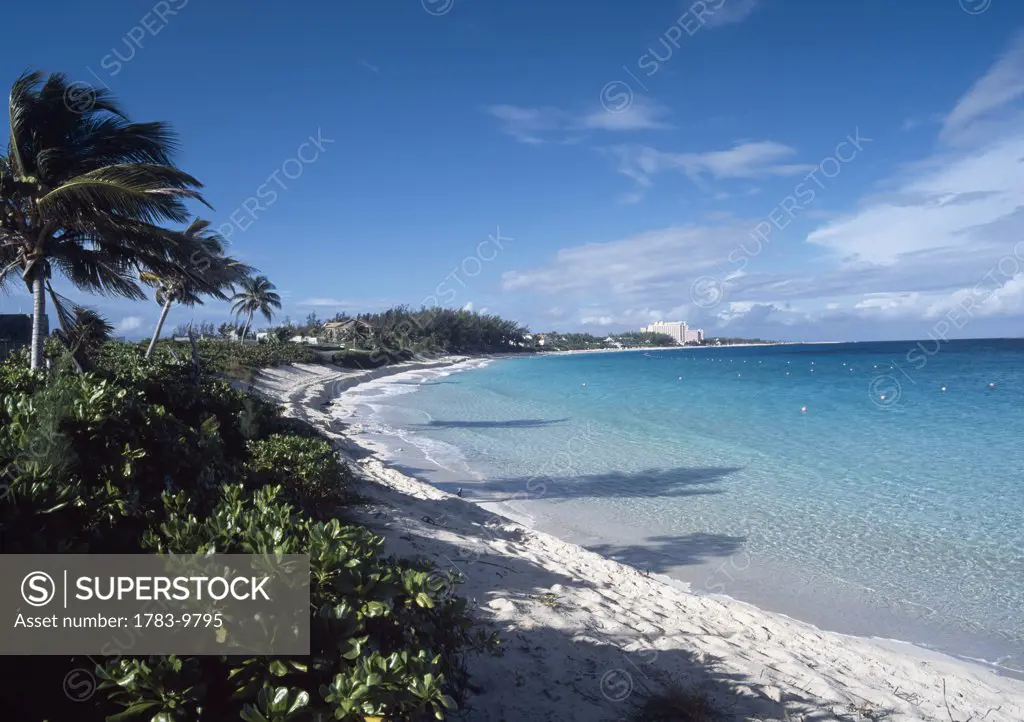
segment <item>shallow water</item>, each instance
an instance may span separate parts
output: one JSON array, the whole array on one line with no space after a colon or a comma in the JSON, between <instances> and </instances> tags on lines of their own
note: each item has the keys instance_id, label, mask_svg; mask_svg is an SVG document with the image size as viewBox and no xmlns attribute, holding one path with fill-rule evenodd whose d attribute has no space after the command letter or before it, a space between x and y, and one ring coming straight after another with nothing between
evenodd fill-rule
<instances>
[{"instance_id":1,"label":"shallow water","mask_svg":"<svg viewBox=\"0 0 1024 722\"><path fill-rule=\"evenodd\" d=\"M507 359L458 373L429 371L398 381L373 382L350 391L337 413L358 419L406 470L471 499L491 502L521 521L636 566L688 582L695 591L724 594L840 632L905 640L1014 670L1024 670L1024 388L1024 340L878 343L632 352Z\"/></svg>"}]
</instances>

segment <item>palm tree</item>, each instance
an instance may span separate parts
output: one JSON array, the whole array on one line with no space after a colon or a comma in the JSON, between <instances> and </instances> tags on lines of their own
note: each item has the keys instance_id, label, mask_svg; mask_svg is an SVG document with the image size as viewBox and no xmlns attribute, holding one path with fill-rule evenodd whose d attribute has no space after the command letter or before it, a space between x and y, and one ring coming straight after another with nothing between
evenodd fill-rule
<instances>
[{"instance_id":1,"label":"palm tree","mask_svg":"<svg viewBox=\"0 0 1024 722\"><path fill-rule=\"evenodd\" d=\"M62 74L29 73L21 75L12 86L9 102L10 138L6 154L0 155L0 285L17 272L34 297L31 367L36 370L42 362L46 286L56 270L80 290L141 300L146 297L134 274L139 267L160 275L181 266L193 251L186 236L157 226L162 222L186 223L188 215L183 199L203 200L198 191L203 185L171 163L177 140L168 126L162 123L131 123L109 91L82 87Z\"/></svg>"},{"instance_id":2,"label":"palm tree","mask_svg":"<svg viewBox=\"0 0 1024 722\"><path fill-rule=\"evenodd\" d=\"M73 318L66 331L56 331L57 335L65 344L73 356L87 359L95 354L111 337L115 328L104 318L94 310L75 305L73 309Z\"/></svg>"},{"instance_id":3,"label":"palm tree","mask_svg":"<svg viewBox=\"0 0 1024 722\"><path fill-rule=\"evenodd\" d=\"M140 271L140 280L156 289L155 299L163 308L145 355L148 360L152 353L172 304L176 303L192 306L203 303L202 296L211 296L220 300L229 300L226 292L247 277L254 269L225 255L227 240L216 233L209 230L210 222L196 218L182 234L202 249L194 252L189 264L162 275L146 271Z\"/></svg>"},{"instance_id":4,"label":"palm tree","mask_svg":"<svg viewBox=\"0 0 1024 722\"><path fill-rule=\"evenodd\" d=\"M232 311L237 317L247 313L247 319L242 331L240 340L244 341L254 313L258 311L270 322L273 317L273 309L280 310L282 306L280 297L275 291L275 286L263 275L243 279L240 283L242 290L234 294L230 300L235 301Z\"/></svg>"}]
</instances>

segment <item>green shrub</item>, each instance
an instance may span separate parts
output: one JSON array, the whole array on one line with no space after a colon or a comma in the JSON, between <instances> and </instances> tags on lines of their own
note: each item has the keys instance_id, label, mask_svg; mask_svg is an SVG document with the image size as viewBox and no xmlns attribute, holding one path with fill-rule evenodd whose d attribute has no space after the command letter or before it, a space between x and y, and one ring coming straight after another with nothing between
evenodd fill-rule
<instances>
[{"instance_id":1,"label":"green shrub","mask_svg":"<svg viewBox=\"0 0 1024 722\"><path fill-rule=\"evenodd\" d=\"M97 672L103 693L79 703L60 695L24 695L4 716L33 722L74 719L89 722L110 719L164 722L203 720L363 720L369 716L413 722L427 715L442 718L466 683L464 653L481 646L493 647L494 640L473 632L465 600L447 593L458 580L442 580L431 567L381 555L382 540L363 528L323 519L348 477L328 441L312 433L288 435L276 407L251 399L222 381L194 378L190 366L163 354L144 363L139 350L123 344L107 344L92 374L28 372L14 362L0 365L0 465L5 493L0 497L0 553L308 553L311 557L311 655L302 658L240 657L128 657L105 661ZM8 657L0 660L0 674L12 689L29 689L41 679L58 679L83 663L56 657Z\"/></svg>"},{"instance_id":2,"label":"green shrub","mask_svg":"<svg viewBox=\"0 0 1024 722\"><path fill-rule=\"evenodd\" d=\"M348 368L363 369L369 369L378 368L395 362L390 356L381 352L376 352L368 350L354 349L351 349L335 354L331 357L332 363Z\"/></svg>"},{"instance_id":3,"label":"green shrub","mask_svg":"<svg viewBox=\"0 0 1024 722\"><path fill-rule=\"evenodd\" d=\"M176 512L158 529L148 531L143 544L153 552L286 553L311 554L312 657L303 659L255 658L242 661L225 659L219 667L206 662L203 678L209 686L219 677L224 684L248 690L243 700L253 709L259 709L259 692L286 688L288 699L338 720L362 720L364 715L386 715L388 719L417 720L427 711L439 719L455 702L444 692L452 675L461 675L461 666L453 663L466 648L493 645L493 640L472 633L465 600L444 594L445 585L437 585L434 569L379 555L382 540L362 527L342 525L338 521L316 522L296 516L296 509L284 501L280 486L248 491L237 485L224 487L220 503L205 521L184 511L188 500L182 495L165 494L164 503ZM198 694L196 699L176 701L213 715L210 719L229 719L244 707L235 699L210 700ZM161 701L156 688L150 689L134 676L134 695L123 704L135 705ZM110 671L112 679L123 679L138 669L138 661L126 660ZM182 661L149 662L150 669L163 670Z\"/></svg>"},{"instance_id":4,"label":"green shrub","mask_svg":"<svg viewBox=\"0 0 1024 722\"><path fill-rule=\"evenodd\" d=\"M249 442L249 451L251 458L247 466L250 482L257 487L283 485L293 494L293 499L317 518L329 515L337 504L344 499L347 483L351 477L348 468L338 460L337 453L329 441L318 438L305 438L292 435L274 434L267 438Z\"/></svg>"},{"instance_id":5,"label":"green shrub","mask_svg":"<svg viewBox=\"0 0 1024 722\"><path fill-rule=\"evenodd\" d=\"M226 372L233 368L242 367L257 369L296 363L316 363L320 361L318 354L306 345L293 343L269 344L271 343L245 344L236 342L215 340L197 341L200 360L207 371ZM175 348L177 353L191 356L190 344L185 343L172 343L167 346Z\"/></svg>"}]
</instances>

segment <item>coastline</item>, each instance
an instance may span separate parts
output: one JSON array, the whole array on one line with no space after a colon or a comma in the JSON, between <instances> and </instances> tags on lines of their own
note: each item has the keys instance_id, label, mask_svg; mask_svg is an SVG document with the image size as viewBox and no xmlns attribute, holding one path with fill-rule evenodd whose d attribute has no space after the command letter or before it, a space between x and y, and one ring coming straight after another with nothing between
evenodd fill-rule
<instances>
[{"instance_id":1,"label":"coastline","mask_svg":"<svg viewBox=\"0 0 1024 722\"><path fill-rule=\"evenodd\" d=\"M692 350L741 348L813 345L840 344L845 342L829 341L819 342L786 342L764 343L745 343L714 345L663 346L653 347L584 349L557 351L542 351L536 352L537 356L603 353L641 352L658 351L675 351L683 349Z\"/></svg>"},{"instance_id":2,"label":"coastline","mask_svg":"<svg viewBox=\"0 0 1024 722\"><path fill-rule=\"evenodd\" d=\"M483 692L470 698L470 719L573 720L622 719L639 699L668 680L702 688L715 700L738 714L774 719L814 712L868 719L867 710L888 711L886 719L907 720L1024 720L1024 685L978 666L907 644L837 634L727 598L701 596L495 514L390 467L359 441L357 429L343 428L327 409L330 399L364 381L453 366L471 358L451 357L362 371L306 365L261 371L254 384L256 390L286 405L286 414L310 421L330 435L360 476L359 492L374 502L369 509L359 510L360 521L386 537L388 552L434 560L441 568L454 567L466 577L457 593L477 599L477 618L498 630L508 648L504 659L473 658L473 681Z\"/></svg>"}]
</instances>

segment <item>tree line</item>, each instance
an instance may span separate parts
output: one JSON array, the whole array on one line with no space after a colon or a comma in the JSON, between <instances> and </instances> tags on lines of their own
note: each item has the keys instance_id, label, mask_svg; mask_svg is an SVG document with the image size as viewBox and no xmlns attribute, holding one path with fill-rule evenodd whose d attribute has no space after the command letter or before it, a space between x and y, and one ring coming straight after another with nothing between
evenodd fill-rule
<instances>
[{"instance_id":1,"label":"tree line","mask_svg":"<svg viewBox=\"0 0 1024 722\"><path fill-rule=\"evenodd\" d=\"M6 152L0 155L0 290L20 281L33 297L30 367L34 370L42 366L47 302L53 304L63 340L97 330L94 315L55 291L51 281L61 276L79 291L138 300L147 299L144 287L151 287L162 310L147 355L151 353L172 304L193 306L208 298L234 301L234 312L249 324L256 312L267 317L281 303L268 279L227 254L227 241L210 229L210 222L191 215L185 202L197 202L210 208L202 193L203 183L174 164L179 139L165 122L132 122L110 91L104 88L82 88L62 73L25 72L13 84L9 98L10 134ZM89 321L91 330L79 328L80 321Z\"/></svg>"}]
</instances>

